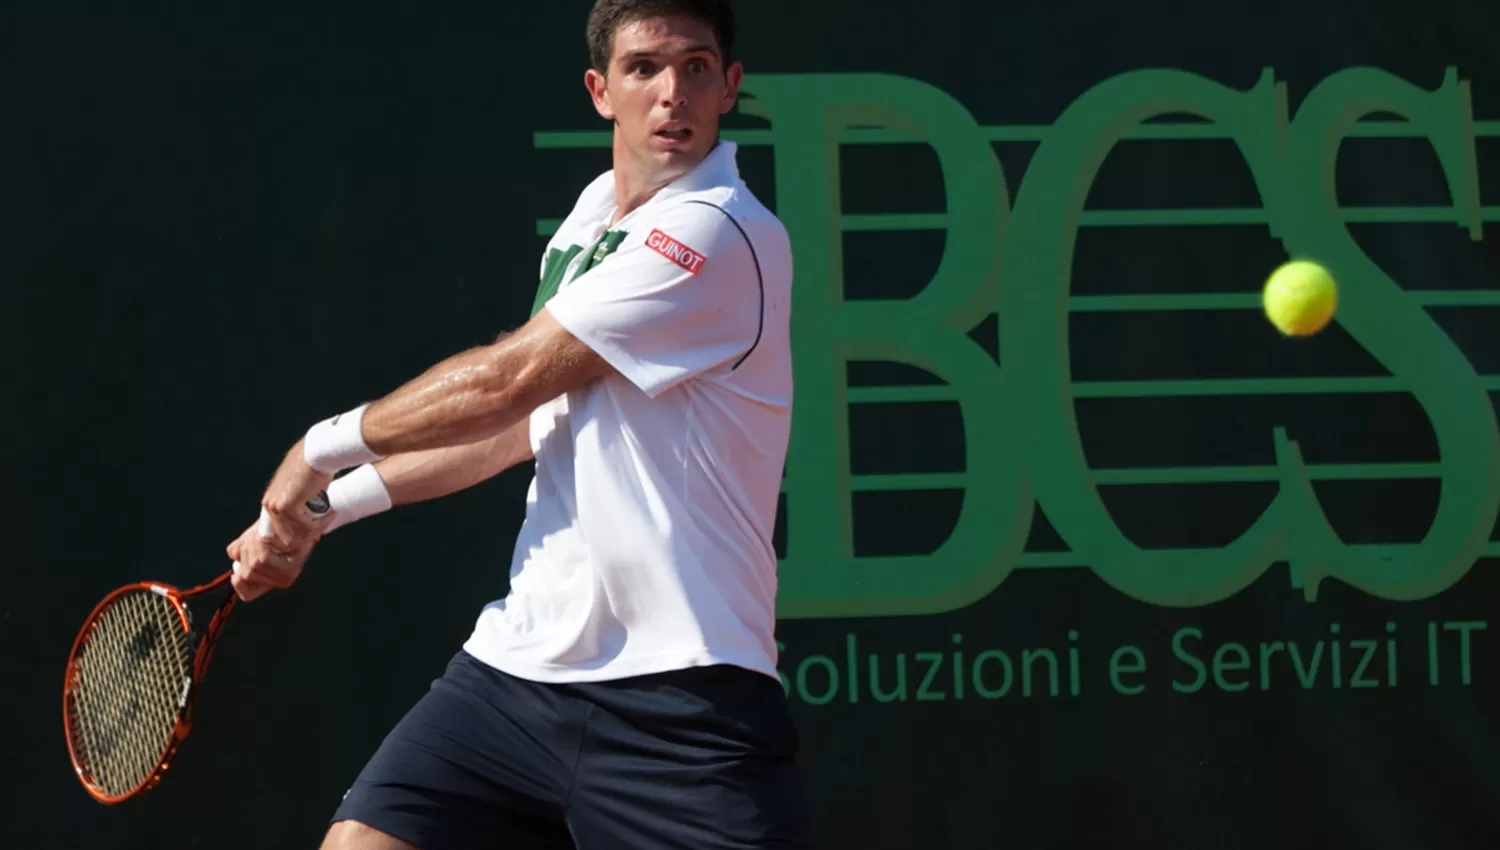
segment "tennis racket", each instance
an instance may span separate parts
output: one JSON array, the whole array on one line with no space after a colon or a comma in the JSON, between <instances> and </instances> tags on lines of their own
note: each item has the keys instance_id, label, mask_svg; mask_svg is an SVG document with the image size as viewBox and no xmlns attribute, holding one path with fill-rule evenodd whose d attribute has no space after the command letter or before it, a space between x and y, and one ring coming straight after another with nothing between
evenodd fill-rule
<instances>
[{"instance_id":1,"label":"tennis racket","mask_svg":"<svg viewBox=\"0 0 1500 850\"><path fill-rule=\"evenodd\" d=\"M234 568L206 584L184 590L158 582L141 582L120 587L104 597L91 612L76 637L67 661L63 694L63 719L70 757L77 776L93 799L110 806L135 798L159 784L191 728L193 708L217 641L238 598L233 591L219 604L201 637L195 640L192 615L184 601L229 585ZM316 516L327 512L329 507L326 491L306 504ZM273 536L268 516L263 511L259 530L263 537Z\"/></svg>"}]
</instances>

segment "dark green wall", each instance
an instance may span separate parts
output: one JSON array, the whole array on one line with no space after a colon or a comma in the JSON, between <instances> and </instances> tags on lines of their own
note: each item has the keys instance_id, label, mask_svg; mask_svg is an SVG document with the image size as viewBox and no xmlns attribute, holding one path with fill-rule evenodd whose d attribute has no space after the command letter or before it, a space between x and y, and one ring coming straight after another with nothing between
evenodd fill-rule
<instances>
[{"instance_id":1,"label":"dark green wall","mask_svg":"<svg viewBox=\"0 0 1500 850\"><path fill-rule=\"evenodd\" d=\"M800 723L825 846L847 848L1494 848L1500 736L1500 543L1493 543L1500 464L1493 400L1500 391L1500 63L1492 49L1500 14L1491 2L1268 2L1233 10L1171 4L802 3L758 0L742 11L748 114L730 117L748 182L787 222L797 249L798 418L782 526L784 671ZM0 847L309 847L370 750L464 639L481 605L501 592L527 480L523 469L442 502L400 511L330 537L295 590L239 610L220 647L193 738L162 788L119 810L94 805L71 776L58 715L62 665L76 627L102 592L144 577L191 585L216 574L280 454L312 420L387 391L442 357L525 320L548 227L608 160L582 87L584 3L416 5L336 3L14 3L0 14L0 340L7 389L0 444L5 494L0 680L10 740L0 752ZM1259 284L1291 252L1325 260L1343 284L1340 322L1312 340L1282 341L1255 308ZM1211 112L1215 127L1133 127L1156 114ZM836 150L819 134L830 109L861 126ZM1138 647L1146 672L1110 675L1122 646ZM887 693L905 664L905 699L877 699L870 665ZM1393 111L1407 123L1339 125ZM1047 678L1043 648L1059 661L1056 694Z\"/></svg>"}]
</instances>

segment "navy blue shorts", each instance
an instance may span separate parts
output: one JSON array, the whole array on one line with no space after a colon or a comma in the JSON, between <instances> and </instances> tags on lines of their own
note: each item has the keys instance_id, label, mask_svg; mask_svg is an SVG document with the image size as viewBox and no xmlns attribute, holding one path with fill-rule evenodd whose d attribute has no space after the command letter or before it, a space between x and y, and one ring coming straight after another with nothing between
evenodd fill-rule
<instances>
[{"instance_id":1,"label":"navy blue shorts","mask_svg":"<svg viewBox=\"0 0 1500 850\"><path fill-rule=\"evenodd\" d=\"M332 820L355 820L426 850L475 850L479 848L690 848L694 850L813 846L809 809L794 763L799 743L780 682L761 674L729 666L704 667L602 683L553 685L528 681L505 674L460 651L445 672L388 735L351 787Z\"/></svg>"}]
</instances>

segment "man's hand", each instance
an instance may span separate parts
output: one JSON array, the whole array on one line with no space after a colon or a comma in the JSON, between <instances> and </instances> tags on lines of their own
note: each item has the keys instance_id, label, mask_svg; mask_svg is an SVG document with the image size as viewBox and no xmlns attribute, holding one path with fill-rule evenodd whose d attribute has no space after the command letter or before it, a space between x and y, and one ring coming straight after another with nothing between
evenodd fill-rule
<instances>
[{"instance_id":1,"label":"man's hand","mask_svg":"<svg viewBox=\"0 0 1500 850\"><path fill-rule=\"evenodd\" d=\"M303 444L300 439L286 455L263 495L262 506L270 516L277 548L284 552L292 552L316 540L332 515L312 516L306 507L307 502L326 489L333 479L331 475L319 472L308 465L304 456Z\"/></svg>"},{"instance_id":2,"label":"man's hand","mask_svg":"<svg viewBox=\"0 0 1500 850\"><path fill-rule=\"evenodd\" d=\"M226 547L227 555L239 565L231 579L232 587L242 601L253 601L273 589L285 589L296 581L317 542L316 536L303 540L300 546L290 549L276 548L276 541L262 536L259 522L252 525Z\"/></svg>"},{"instance_id":3,"label":"man's hand","mask_svg":"<svg viewBox=\"0 0 1500 850\"><path fill-rule=\"evenodd\" d=\"M306 463L300 440L286 455L263 496L263 517L227 546L226 551L238 566L230 583L243 602L253 601L270 590L287 588L298 578L307 559L333 515L333 511L315 516L306 507L308 502L327 488L333 477L315 470Z\"/></svg>"}]
</instances>

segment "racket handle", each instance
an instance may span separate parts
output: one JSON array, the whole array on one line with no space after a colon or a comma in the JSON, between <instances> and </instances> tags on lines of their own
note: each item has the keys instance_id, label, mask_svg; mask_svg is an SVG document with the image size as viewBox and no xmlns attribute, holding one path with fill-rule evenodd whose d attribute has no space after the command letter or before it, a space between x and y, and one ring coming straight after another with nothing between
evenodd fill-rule
<instances>
[{"instance_id":1,"label":"racket handle","mask_svg":"<svg viewBox=\"0 0 1500 850\"><path fill-rule=\"evenodd\" d=\"M326 489L305 504L307 508L312 514L319 516L328 512L331 507ZM262 507L260 514L258 530L261 537L266 540L274 537L274 531L269 513ZM232 572L236 574L241 570L241 564L235 560L232 564Z\"/></svg>"},{"instance_id":2,"label":"racket handle","mask_svg":"<svg viewBox=\"0 0 1500 850\"><path fill-rule=\"evenodd\" d=\"M307 502L306 506L310 513L320 516L328 512L330 504L327 492L325 489ZM267 539L274 537L273 527L269 513L262 506L259 522L259 532L261 537Z\"/></svg>"}]
</instances>

